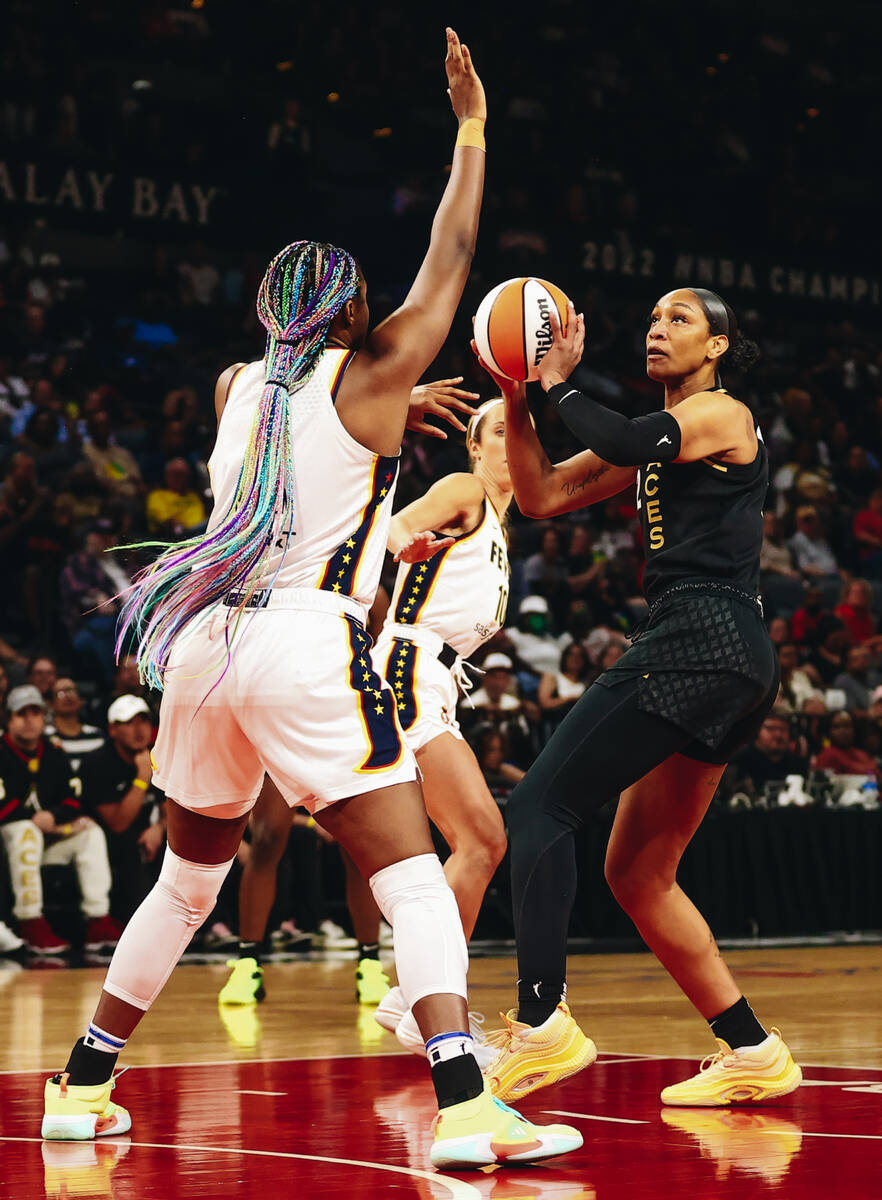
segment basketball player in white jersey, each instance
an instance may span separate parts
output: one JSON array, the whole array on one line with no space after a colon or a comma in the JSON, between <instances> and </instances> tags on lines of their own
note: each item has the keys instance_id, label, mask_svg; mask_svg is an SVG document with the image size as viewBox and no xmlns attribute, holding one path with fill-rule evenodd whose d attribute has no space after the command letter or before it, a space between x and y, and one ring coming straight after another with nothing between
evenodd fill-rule
<instances>
[{"instance_id":1,"label":"basketball player in white jersey","mask_svg":"<svg viewBox=\"0 0 882 1200\"><path fill-rule=\"evenodd\" d=\"M506 850L504 823L473 753L458 727L456 711L463 661L498 631L505 621L510 573L503 522L513 495L505 451L505 408L501 397L483 404L469 423L467 445L473 473L454 473L434 484L424 496L393 516L388 547L398 553L422 530L435 530L445 543L429 561L400 565L390 608L373 653L374 663L395 690L398 716L420 768L426 809L452 850L443 868L456 897L467 941L471 937L486 889ZM423 1042L398 986L381 1001L375 1017L383 1027L394 1031L403 1045L417 1053L424 1053Z\"/></svg>"},{"instance_id":2,"label":"basketball player in white jersey","mask_svg":"<svg viewBox=\"0 0 882 1200\"><path fill-rule=\"evenodd\" d=\"M366 287L357 265L344 250L316 242L294 242L273 259L261 285L257 311L268 332L266 359L225 373L218 382L219 429L211 470L216 503L205 534L168 548L135 582L122 613L120 641L134 636L144 678L164 688L154 774L167 799L168 845L158 883L128 924L114 954L94 1018L74 1047L65 1070L46 1082L42 1135L50 1139L79 1140L128 1131L132 1118L111 1100L113 1067L128 1038L160 991L190 939L213 907L264 778L269 773L290 805L304 802L354 859L393 929L400 984L425 1039L440 1112L431 1153L433 1165L448 1167L547 1157L582 1145L581 1134L566 1127L537 1128L494 1100L483 1082L467 1031L466 948L456 903L433 849L413 757L401 734L393 692L371 667L365 619L376 589L388 534L400 446L411 389L441 348L463 290L475 244L484 177L485 96L467 50L448 28L446 65L450 98L460 125L450 176L436 216L427 255L403 306L369 335Z\"/></svg>"}]
</instances>

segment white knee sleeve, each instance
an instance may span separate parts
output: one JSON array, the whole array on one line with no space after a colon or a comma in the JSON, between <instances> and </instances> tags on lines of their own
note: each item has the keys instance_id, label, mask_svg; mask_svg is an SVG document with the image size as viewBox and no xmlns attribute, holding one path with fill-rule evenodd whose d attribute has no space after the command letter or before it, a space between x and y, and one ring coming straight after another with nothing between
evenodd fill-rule
<instances>
[{"instance_id":1,"label":"white knee sleeve","mask_svg":"<svg viewBox=\"0 0 882 1200\"><path fill-rule=\"evenodd\" d=\"M161 990L193 935L213 909L222 884L233 861L215 865L196 864L181 859L167 846L158 882L129 922L116 948L104 985L105 991L140 1009L147 1010Z\"/></svg>"},{"instance_id":2,"label":"white knee sleeve","mask_svg":"<svg viewBox=\"0 0 882 1200\"><path fill-rule=\"evenodd\" d=\"M424 854L400 861L374 874L369 881L373 895L385 918L392 925L396 965L400 988L409 1007L429 995L449 992L467 998L466 976L468 965L467 948L455 896L449 886L436 854Z\"/></svg>"}]
</instances>

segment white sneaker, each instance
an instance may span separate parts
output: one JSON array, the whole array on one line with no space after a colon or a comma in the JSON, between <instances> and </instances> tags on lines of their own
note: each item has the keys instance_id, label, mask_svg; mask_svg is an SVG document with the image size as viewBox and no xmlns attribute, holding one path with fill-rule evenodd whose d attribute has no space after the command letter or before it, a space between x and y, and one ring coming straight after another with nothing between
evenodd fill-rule
<instances>
[{"instance_id":1,"label":"white sneaker","mask_svg":"<svg viewBox=\"0 0 882 1200\"><path fill-rule=\"evenodd\" d=\"M358 949L358 943L356 939L347 935L344 929L330 919L325 919L319 926L318 930L313 939L313 943L324 949L343 950Z\"/></svg>"},{"instance_id":2,"label":"white sneaker","mask_svg":"<svg viewBox=\"0 0 882 1200\"><path fill-rule=\"evenodd\" d=\"M485 1019L482 1014L469 1012L469 1032L473 1041L473 1053L482 1072L496 1059L499 1050L487 1043L482 1028ZM412 1012L406 1012L395 1029L395 1035L400 1044L411 1053L425 1057L426 1053L424 1041Z\"/></svg>"},{"instance_id":3,"label":"white sneaker","mask_svg":"<svg viewBox=\"0 0 882 1200\"><path fill-rule=\"evenodd\" d=\"M398 1025L406 1014L408 1010L400 987L396 986L390 989L375 1010L374 1019L382 1028L394 1034L397 1030Z\"/></svg>"},{"instance_id":4,"label":"white sneaker","mask_svg":"<svg viewBox=\"0 0 882 1200\"><path fill-rule=\"evenodd\" d=\"M21 949L24 944L23 940L19 937L4 923L0 920L0 954L11 953Z\"/></svg>"}]
</instances>

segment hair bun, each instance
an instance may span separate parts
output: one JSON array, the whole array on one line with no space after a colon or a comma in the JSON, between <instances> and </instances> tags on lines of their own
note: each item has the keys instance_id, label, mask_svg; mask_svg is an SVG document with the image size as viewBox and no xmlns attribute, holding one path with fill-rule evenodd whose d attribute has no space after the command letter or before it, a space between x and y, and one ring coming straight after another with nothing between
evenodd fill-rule
<instances>
[{"instance_id":1,"label":"hair bun","mask_svg":"<svg viewBox=\"0 0 882 1200\"><path fill-rule=\"evenodd\" d=\"M760 351L758 345L753 341L738 333L724 357L724 366L743 371L749 370L760 357Z\"/></svg>"}]
</instances>

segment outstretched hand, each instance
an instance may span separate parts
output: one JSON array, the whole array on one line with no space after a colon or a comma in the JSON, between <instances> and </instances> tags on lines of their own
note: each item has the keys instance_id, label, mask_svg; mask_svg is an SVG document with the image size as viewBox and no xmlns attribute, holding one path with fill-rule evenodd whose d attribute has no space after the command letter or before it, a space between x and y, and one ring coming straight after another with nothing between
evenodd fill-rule
<instances>
[{"instance_id":1,"label":"outstretched hand","mask_svg":"<svg viewBox=\"0 0 882 1200\"><path fill-rule=\"evenodd\" d=\"M436 554L454 544L456 538L450 537L438 537L433 531L422 531L412 535L406 543L402 545L394 556L394 562L416 563L429 560Z\"/></svg>"},{"instance_id":2,"label":"outstretched hand","mask_svg":"<svg viewBox=\"0 0 882 1200\"><path fill-rule=\"evenodd\" d=\"M544 390L567 380L582 359L585 339L585 327L584 316L576 313L573 303L569 301L568 306L566 334L562 330L555 307L551 306L549 312L553 341L551 346L541 360L538 367L538 379Z\"/></svg>"},{"instance_id":3,"label":"outstretched hand","mask_svg":"<svg viewBox=\"0 0 882 1200\"><path fill-rule=\"evenodd\" d=\"M409 431L424 433L435 438L446 439L448 434L425 420L429 414L444 420L461 433L467 428L454 414L454 409L471 417L475 411L466 401L476 401L480 399L480 395L455 386L463 382L463 377L459 376L416 386L411 393L406 427Z\"/></svg>"},{"instance_id":4,"label":"outstretched hand","mask_svg":"<svg viewBox=\"0 0 882 1200\"><path fill-rule=\"evenodd\" d=\"M470 118L486 119L487 113L486 100L483 86L475 70L468 47L461 43L455 31L451 27L446 28L447 48L445 67L448 83L448 92L454 112L460 122Z\"/></svg>"}]
</instances>

